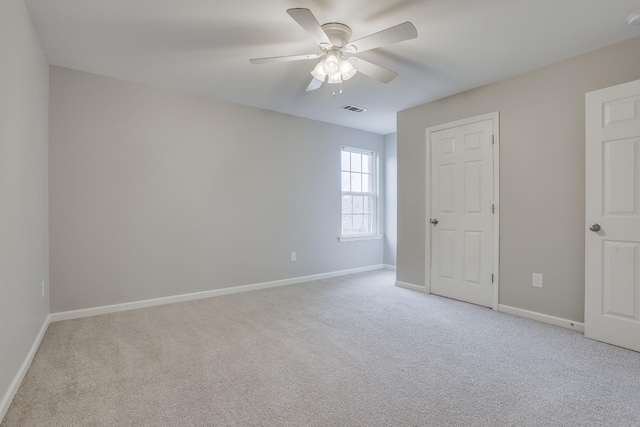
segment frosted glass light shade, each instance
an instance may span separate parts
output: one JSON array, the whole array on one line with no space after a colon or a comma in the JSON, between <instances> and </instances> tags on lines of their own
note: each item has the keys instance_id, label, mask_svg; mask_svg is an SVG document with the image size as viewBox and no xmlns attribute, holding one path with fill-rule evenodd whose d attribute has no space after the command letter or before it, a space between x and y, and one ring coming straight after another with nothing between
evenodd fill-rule
<instances>
[{"instance_id":1,"label":"frosted glass light shade","mask_svg":"<svg viewBox=\"0 0 640 427\"><path fill-rule=\"evenodd\" d=\"M353 66L351 62L347 59L345 59L341 62L340 67L340 71L343 82L353 77L357 72L357 71Z\"/></svg>"},{"instance_id":2,"label":"frosted glass light shade","mask_svg":"<svg viewBox=\"0 0 640 427\"><path fill-rule=\"evenodd\" d=\"M317 79L321 81L324 81L327 76L327 75L324 70L324 60L323 60L319 62L311 73L312 76Z\"/></svg>"},{"instance_id":3,"label":"frosted glass light shade","mask_svg":"<svg viewBox=\"0 0 640 427\"><path fill-rule=\"evenodd\" d=\"M323 69L326 74L330 76L334 75L339 73L340 71L339 59L337 54L331 51L327 55L324 61L324 65Z\"/></svg>"},{"instance_id":4,"label":"frosted glass light shade","mask_svg":"<svg viewBox=\"0 0 640 427\"><path fill-rule=\"evenodd\" d=\"M333 84L343 83L341 82L343 81L340 74L341 73L336 73L336 74L328 76L328 83Z\"/></svg>"}]
</instances>

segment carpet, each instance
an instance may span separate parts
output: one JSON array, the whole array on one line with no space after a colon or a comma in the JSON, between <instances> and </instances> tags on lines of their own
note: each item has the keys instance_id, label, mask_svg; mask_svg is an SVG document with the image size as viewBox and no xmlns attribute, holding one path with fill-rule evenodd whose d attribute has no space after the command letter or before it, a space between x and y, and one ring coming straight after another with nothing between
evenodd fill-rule
<instances>
[{"instance_id":1,"label":"carpet","mask_svg":"<svg viewBox=\"0 0 640 427\"><path fill-rule=\"evenodd\" d=\"M590 340L574 331L512 316L473 305L395 287L395 272L375 271L295 285L52 323L1 426L489 426L640 426L640 353Z\"/></svg>"}]
</instances>

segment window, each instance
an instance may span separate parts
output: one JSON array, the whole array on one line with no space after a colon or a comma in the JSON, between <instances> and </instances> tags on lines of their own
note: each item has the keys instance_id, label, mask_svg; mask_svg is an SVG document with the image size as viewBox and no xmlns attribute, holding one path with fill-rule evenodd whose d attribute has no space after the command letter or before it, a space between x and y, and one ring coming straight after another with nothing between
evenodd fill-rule
<instances>
[{"instance_id":1,"label":"window","mask_svg":"<svg viewBox=\"0 0 640 427\"><path fill-rule=\"evenodd\" d=\"M342 147L341 160L342 206L342 222L341 241L352 240L362 237L377 238L378 230L378 183L377 179L378 157L377 153L369 151L346 147Z\"/></svg>"}]
</instances>

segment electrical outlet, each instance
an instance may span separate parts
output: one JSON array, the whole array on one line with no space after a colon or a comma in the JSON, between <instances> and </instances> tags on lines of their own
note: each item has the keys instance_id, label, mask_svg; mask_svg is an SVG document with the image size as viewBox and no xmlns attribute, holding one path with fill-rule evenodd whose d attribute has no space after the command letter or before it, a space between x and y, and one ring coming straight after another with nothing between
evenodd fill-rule
<instances>
[{"instance_id":1,"label":"electrical outlet","mask_svg":"<svg viewBox=\"0 0 640 427\"><path fill-rule=\"evenodd\" d=\"M291 262L295 262L297 260L297 256L296 252L291 252L290 257Z\"/></svg>"},{"instance_id":2,"label":"electrical outlet","mask_svg":"<svg viewBox=\"0 0 640 427\"><path fill-rule=\"evenodd\" d=\"M45 281L42 281L41 286L41 298L44 298L45 294Z\"/></svg>"},{"instance_id":3,"label":"electrical outlet","mask_svg":"<svg viewBox=\"0 0 640 427\"><path fill-rule=\"evenodd\" d=\"M532 286L535 287L542 288L543 286L543 275L541 274L533 273L532 276Z\"/></svg>"}]
</instances>

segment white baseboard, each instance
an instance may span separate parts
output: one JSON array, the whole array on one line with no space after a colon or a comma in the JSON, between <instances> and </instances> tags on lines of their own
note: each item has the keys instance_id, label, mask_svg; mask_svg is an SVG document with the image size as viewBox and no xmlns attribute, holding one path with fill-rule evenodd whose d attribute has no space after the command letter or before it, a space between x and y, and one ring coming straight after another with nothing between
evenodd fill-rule
<instances>
[{"instance_id":1,"label":"white baseboard","mask_svg":"<svg viewBox=\"0 0 640 427\"><path fill-rule=\"evenodd\" d=\"M426 288L423 286L421 286L404 282L398 281L396 281L395 284L398 288L399 287L419 292L426 293Z\"/></svg>"},{"instance_id":2,"label":"white baseboard","mask_svg":"<svg viewBox=\"0 0 640 427\"><path fill-rule=\"evenodd\" d=\"M211 297L283 286L341 276L363 272L382 269L383 264L375 265L339 271L338 271L260 283L225 288L186 294L137 301L97 307L54 313L50 315L51 322L55 322L123 311L168 304Z\"/></svg>"},{"instance_id":3,"label":"white baseboard","mask_svg":"<svg viewBox=\"0 0 640 427\"><path fill-rule=\"evenodd\" d=\"M395 265L385 264L383 266L384 269L396 271L396 267Z\"/></svg>"},{"instance_id":4,"label":"white baseboard","mask_svg":"<svg viewBox=\"0 0 640 427\"><path fill-rule=\"evenodd\" d=\"M584 332L584 323L582 323L566 319L540 313L522 309L504 305L499 303L498 311L517 316L550 324L574 330L580 332Z\"/></svg>"},{"instance_id":5,"label":"white baseboard","mask_svg":"<svg viewBox=\"0 0 640 427\"><path fill-rule=\"evenodd\" d=\"M50 323L50 314L43 324L32 346L19 369L9 388L0 402L0 422L1 424L8 410L10 405L22 382L30 366Z\"/></svg>"}]
</instances>

